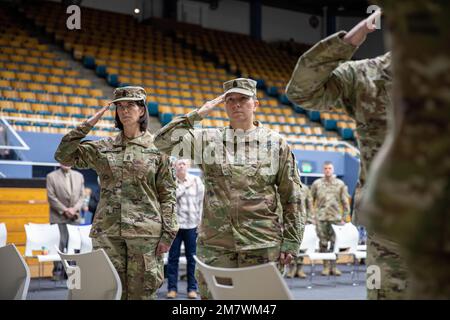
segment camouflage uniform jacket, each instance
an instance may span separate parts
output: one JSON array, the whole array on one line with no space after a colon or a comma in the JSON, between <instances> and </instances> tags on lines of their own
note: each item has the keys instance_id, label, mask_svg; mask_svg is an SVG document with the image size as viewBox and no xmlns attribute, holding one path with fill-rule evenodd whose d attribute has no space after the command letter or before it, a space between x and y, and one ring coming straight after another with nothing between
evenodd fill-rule
<instances>
[{"instance_id":1,"label":"camouflage uniform jacket","mask_svg":"<svg viewBox=\"0 0 450 320\"><path fill-rule=\"evenodd\" d=\"M281 245L281 251L297 255L303 232L305 216L301 201L303 191L295 159L285 140L275 132L267 129L257 123L257 128L252 131L252 143L245 143L245 156L251 156L263 151L261 159L251 162L247 158L243 164L239 159L235 161L224 161L230 154L229 146L234 149L238 144L233 136L234 130L225 128L215 129L194 129L194 123L203 120L196 110L186 115L175 119L156 134L155 144L162 152L171 153L182 144L192 147L190 154L183 154L182 157L194 159L203 172L205 183L205 193L203 217L199 232L199 245L234 251L239 251L272 247ZM216 152L214 160L223 159L219 161L210 161L203 155L215 148ZM281 204L281 211L277 203L278 198ZM271 163L277 164L272 168ZM267 156L272 153L274 157ZM177 130L182 132L177 135ZM224 158L218 157L219 153Z\"/></svg>"},{"instance_id":2,"label":"camouflage uniform jacket","mask_svg":"<svg viewBox=\"0 0 450 320\"><path fill-rule=\"evenodd\" d=\"M361 167L360 178L363 185L368 170L373 159L385 138L387 128L386 117L387 108L391 107L391 100L389 93L392 85L391 66L391 56L390 52L376 58L357 61L348 61L357 48L343 41L343 37L346 33L341 31L321 41L301 56L296 66L286 89L286 94L291 101L300 105L306 109L313 110L326 111L342 107L350 117L356 121L357 138L361 155Z\"/></svg>"},{"instance_id":3,"label":"camouflage uniform jacket","mask_svg":"<svg viewBox=\"0 0 450 320\"><path fill-rule=\"evenodd\" d=\"M91 233L92 238L102 235L120 237L150 237L161 238L162 242L170 244L175 237L178 229L175 207L176 201L175 195L176 185L172 168L168 157L157 150L153 143L153 136L147 131L141 136L131 140L124 139L122 132L113 138L109 138L96 141L81 141L93 127L85 122L74 129L64 136L55 154L55 159L63 164L82 169L93 168L100 177L101 195Z\"/></svg>"},{"instance_id":4,"label":"camouflage uniform jacket","mask_svg":"<svg viewBox=\"0 0 450 320\"><path fill-rule=\"evenodd\" d=\"M324 178L316 179L312 185L311 190L312 197L316 208L316 216L318 221L337 221L347 217L349 214L349 197L347 188L343 181L337 178L333 177L328 181ZM344 218L341 214L343 208Z\"/></svg>"},{"instance_id":5,"label":"camouflage uniform jacket","mask_svg":"<svg viewBox=\"0 0 450 320\"><path fill-rule=\"evenodd\" d=\"M315 215L314 211L313 202L312 198L311 191L308 187L309 186L304 185L304 194L305 200L304 200L306 216L306 223L308 224L312 224L316 223Z\"/></svg>"}]
</instances>

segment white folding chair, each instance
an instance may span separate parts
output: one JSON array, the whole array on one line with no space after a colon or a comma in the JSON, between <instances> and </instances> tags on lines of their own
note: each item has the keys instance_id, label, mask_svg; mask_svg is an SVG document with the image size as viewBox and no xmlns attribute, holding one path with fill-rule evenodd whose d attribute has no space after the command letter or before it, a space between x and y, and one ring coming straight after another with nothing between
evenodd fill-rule
<instances>
[{"instance_id":1,"label":"white folding chair","mask_svg":"<svg viewBox=\"0 0 450 320\"><path fill-rule=\"evenodd\" d=\"M25 224L26 241L25 258L37 258L39 267L39 290L40 288L40 279L42 275L41 265L45 262L50 262L61 261L57 251L58 246L59 248L60 236L59 228L57 224L49 225L51 224L36 224ZM33 255L33 250L42 250L44 246L48 251L48 255Z\"/></svg>"},{"instance_id":2,"label":"white folding chair","mask_svg":"<svg viewBox=\"0 0 450 320\"><path fill-rule=\"evenodd\" d=\"M6 245L7 239L7 231L5 223L0 223L0 247L2 247Z\"/></svg>"},{"instance_id":3,"label":"white folding chair","mask_svg":"<svg viewBox=\"0 0 450 320\"><path fill-rule=\"evenodd\" d=\"M68 275L67 283L69 291L68 296L68 300L120 300L122 293L122 286L119 275L112 263L103 249L93 251L79 254L65 254L57 251L63 263L65 270ZM74 264L69 265L70 261Z\"/></svg>"},{"instance_id":4,"label":"white folding chair","mask_svg":"<svg viewBox=\"0 0 450 320\"><path fill-rule=\"evenodd\" d=\"M194 256L198 267L203 276L212 295L213 299L220 300L293 300L293 297L281 274L278 270L274 262L255 266L239 268L222 268L209 266L204 263ZM232 285L224 285L217 282L217 277L231 279Z\"/></svg>"},{"instance_id":5,"label":"white folding chair","mask_svg":"<svg viewBox=\"0 0 450 320\"><path fill-rule=\"evenodd\" d=\"M80 250L81 250L81 236L80 231L78 225L73 225L67 224L68 236L67 254L73 254Z\"/></svg>"},{"instance_id":6,"label":"white folding chair","mask_svg":"<svg viewBox=\"0 0 450 320\"><path fill-rule=\"evenodd\" d=\"M30 277L30 272L28 267L21 255L13 243L0 248L0 300L26 300L31 276Z\"/></svg>"},{"instance_id":7,"label":"white folding chair","mask_svg":"<svg viewBox=\"0 0 450 320\"><path fill-rule=\"evenodd\" d=\"M357 228L351 223L347 223L343 225L332 225L333 230L335 234L335 238L334 253L337 255L350 255L353 259L354 264L352 274L352 279L353 281L356 273L356 280L358 280L358 273L359 269L357 263L359 261L362 259L366 259L366 251L362 251L358 250L359 233ZM357 285L354 281L352 285ZM348 251L342 252L343 249Z\"/></svg>"},{"instance_id":8,"label":"white folding chair","mask_svg":"<svg viewBox=\"0 0 450 320\"><path fill-rule=\"evenodd\" d=\"M324 260L332 261L336 261L336 254L331 252L316 252L319 248L319 239L317 235L315 225L311 224L307 224L304 229L303 238L299 249L305 253L299 253L300 256L305 256L309 258L311 262L310 280L310 284L308 287L309 290L312 286L313 275L315 275L315 266L314 261L319 260L326 261ZM335 274L334 276L335 280L336 280Z\"/></svg>"},{"instance_id":9,"label":"white folding chair","mask_svg":"<svg viewBox=\"0 0 450 320\"><path fill-rule=\"evenodd\" d=\"M81 238L81 242L80 253L84 253L91 252L93 248L92 239L89 237L92 225L79 225L78 228Z\"/></svg>"}]
</instances>

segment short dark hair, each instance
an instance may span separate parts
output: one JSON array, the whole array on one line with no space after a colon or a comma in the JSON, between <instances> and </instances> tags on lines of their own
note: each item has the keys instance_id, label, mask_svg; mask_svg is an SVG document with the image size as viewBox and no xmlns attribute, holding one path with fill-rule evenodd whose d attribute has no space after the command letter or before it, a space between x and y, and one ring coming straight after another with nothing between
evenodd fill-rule
<instances>
[{"instance_id":1,"label":"short dark hair","mask_svg":"<svg viewBox=\"0 0 450 320\"><path fill-rule=\"evenodd\" d=\"M148 124L149 120L148 115L148 111L144 101L140 100L134 102L140 107L144 108L144 113L140 118L138 122L139 122L141 131L146 131L148 128ZM116 108L115 119L115 128L117 128L122 131L123 131L123 125L117 113L117 109Z\"/></svg>"},{"instance_id":2,"label":"short dark hair","mask_svg":"<svg viewBox=\"0 0 450 320\"><path fill-rule=\"evenodd\" d=\"M330 165L334 166L332 162L330 161L325 161L323 165L324 166Z\"/></svg>"}]
</instances>

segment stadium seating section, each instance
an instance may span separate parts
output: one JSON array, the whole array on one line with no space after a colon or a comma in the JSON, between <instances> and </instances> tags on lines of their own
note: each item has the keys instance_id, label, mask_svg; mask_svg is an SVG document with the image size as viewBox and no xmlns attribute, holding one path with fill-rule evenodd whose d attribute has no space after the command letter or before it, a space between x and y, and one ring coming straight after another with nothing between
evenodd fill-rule
<instances>
[{"instance_id":1,"label":"stadium seating section","mask_svg":"<svg viewBox=\"0 0 450 320\"><path fill-rule=\"evenodd\" d=\"M82 61L85 67L94 69L97 75L106 79L111 86L134 85L144 86L149 95L148 109L151 115L158 117L163 126L175 116L185 114L222 93L222 83L237 76L250 77L258 81L258 95L261 105L256 115L257 120L284 135L295 149L333 151L355 153L354 149L336 142L354 139L354 122L339 110L328 112L305 111L301 106L291 104L282 93L298 56L269 43L254 40L247 36L206 29L195 26L155 19L149 24L138 23L132 16L83 8L82 31L71 31L66 28L67 13L59 3L30 4L22 14L39 29L52 36L55 44L59 44L77 60ZM86 119L109 100L101 90L96 88L89 79L83 79L77 70L70 68L68 62L56 55L47 44L40 43L37 37L33 37L7 10L0 9L0 24L4 31L0 36L0 103L1 115L6 116L17 130L57 133L65 133L77 123ZM115 134L113 113L109 112L92 134L100 136L109 136ZM226 126L227 122L225 111L217 110L201 124L206 127Z\"/></svg>"}]
</instances>

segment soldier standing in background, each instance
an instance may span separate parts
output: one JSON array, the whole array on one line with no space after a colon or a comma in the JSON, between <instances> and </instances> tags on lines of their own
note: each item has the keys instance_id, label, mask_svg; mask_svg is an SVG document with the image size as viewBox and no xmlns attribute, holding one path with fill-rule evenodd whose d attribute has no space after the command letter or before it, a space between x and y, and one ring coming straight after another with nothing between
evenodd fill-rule
<instances>
[{"instance_id":1,"label":"soldier standing in background","mask_svg":"<svg viewBox=\"0 0 450 320\"><path fill-rule=\"evenodd\" d=\"M304 191L304 195L302 203L305 205L304 211L306 212L306 224L312 224L316 225L316 223L311 192L307 185L302 184ZM303 279L306 278L306 274L304 272L303 268L304 256L299 256L293 260L289 267L289 270L286 275L287 278L293 278L296 276ZM301 254L305 252L300 251Z\"/></svg>"},{"instance_id":2,"label":"soldier standing in background","mask_svg":"<svg viewBox=\"0 0 450 320\"><path fill-rule=\"evenodd\" d=\"M348 32L341 31L321 41L301 56L286 89L286 94L292 102L300 104L306 109L328 111L336 107L343 107L345 112L356 121L357 138L361 157L360 179L354 199L353 221L355 225L362 224L367 228L367 266L374 265L380 267L382 275L382 283L379 289L368 289L367 294L369 299L402 299L407 285L407 272L401 258L398 245L390 238L378 235L367 226L367 219L358 213L359 202L364 191L367 172L374 157L385 139L387 127L386 115L391 105L391 98L389 94L392 86L391 57L390 52L376 58L357 61L348 61L361 44L365 41L367 35L375 30L374 22L381 12L376 12L361 22Z\"/></svg>"},{"instance_id":3,"label":"soldier standing in background","mask_svg":"<svg viewBox=\"0 0 450 320\"><path fill-rule=\"evenodd\" d=\"M330 243L329 252L334 250L335 235L332 226L334 224L343 224L350 218L349 195L345 183L341 180L333 176L334 168L332 162L325 162L323 168L325 177L315 180L311 187L311 196L316 210L317 230L320 242L320 252L328 252L328 243ZM322 275L327 276L331 273L337 276L341 276L341 272L337 269L335 261L331 262L331 269L330 266L330 261L325 260Z\"/></svg>"},{"instance_id":4,"label":"soldier standing in background","mask_svg":"<svg viewBox=\"0 0 450 320\"><path fill-rule=\"evenodd\" d=\"M210 266L234 268L256 265L274 261L284 265L289 264L298 253L304 227L305 214L302 208L302 187L296 161L286 141L276 132L266 128L253 117L259 103L256 97L256 81L250 79L240 78L224 82L224 94L204 104L201 108L181 117L176 118L157 133L155 143L160 150L178 158L191 158L202 170L205 183L205 196L202 222L200 226L197 253L200 259ZM224 102L230 121L230 128L208 129L194 129L194 124L210 114L215 107ZM200 294L203 299L211 297L204 280L199 273L198 280ZM281 208L276 204L279 197ZM221 283L228 283L220 279Z\"/></svg>"},{"instance_id":5,"label":"soldier standing in background","mask_svg":"<svg viewBox=\"0 0 450 320\"><path fill-rule=\"evenodd\" d=\"M450 299L450 138L450 20L450 1L429 1L407 0L403 1L383 0L378 3L383 6L392 44L393 74L394 72L392 125L387 138L372 166L368 179L367 193L364 198L361 210L370 220L369 227L385 237L393 238L399 243L410 276L407 291L409 299Z\"/></svg>"},{"instance_id":6,"label":"soldier standing in background","mask_svg":"<svg viewBox=\"0 0 450 320\"><path fill-rule=\"evenodd\" d=\"M91 233L95 250L101 248L105 250L119 274L122 284L122 299L154 299L158 288L163 284L163 254L169 251L170 246L178 231L177 219L175 209L176 200L175 196L176 186L173 169L168 156L160 153L153 144L153 136L147 131L148 121L148 113L146 105L146 91L140 87L123 87L115 89L113 102L116 107L116 125L121 131L116 137L93 141L81 141L110 107L104 107L93 116L64 136L54 157L63 164L82 169L93 168L100 178L101 194Z\"/></svg>"}]
</instances>

